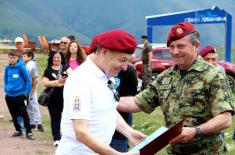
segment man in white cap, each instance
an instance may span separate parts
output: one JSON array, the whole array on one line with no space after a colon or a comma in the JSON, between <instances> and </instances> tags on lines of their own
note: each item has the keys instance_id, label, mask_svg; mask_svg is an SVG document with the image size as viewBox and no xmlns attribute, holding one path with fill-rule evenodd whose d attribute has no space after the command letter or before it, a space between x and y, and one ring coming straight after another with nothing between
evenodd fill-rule
<instances>
[{"instance_id":1,"label":"man in white cap","mask_svg":"<svg viewBox=\"0 0 235 155\"><path fill-rule=\"evenodd\" d=\"M32 63L25 63L27 70L32 79L32 91L28 97L29 97L27 109L28 115L29 113L30 123L30 128L32 129L36 129L36 123L37 125L37 129L42 132L44 131L42 124L41 116L39 108L39 104L37 102L37 97L36 90L35 90L37 86L37 66L35 56L31 56L32 58ZM24 41L22 37L16 37L15 39L15 43L16 49L20 57L24 60L25 59L21 57L25 57L29 54L28 53L34 54L30 51L26 51L26 50L24 47Z\"/></svg>"},{"instance_id":2,"label":"man in white cap","mask_svg":"<svg viewBox=\"0 0 235 155\"><path fill-rule=\"evenodd\" d=\"M22 53L25 51L24 46L24 41L22 37L16 37L14 41L15 41L15 45L17 53L18 53L20 59L22 57ZM18 117L20 118L18 120L20 121L18 122L23 121L22 118ZM19 124L21 125L21 128L24 128L24 124L23 126L20 122Z\"/></svg>"},{"instance_id":3,"label":"man in white cap","mask_svg":"<svg viewBox=\"0 0 235 155\"><path fill-rule=\"evenodd\" d=\"M15 43L16 49L19 53L20 57L25 50L24 47L24 41L22 37L16 37L15 39Z\"/></svg>"}]
</instances>

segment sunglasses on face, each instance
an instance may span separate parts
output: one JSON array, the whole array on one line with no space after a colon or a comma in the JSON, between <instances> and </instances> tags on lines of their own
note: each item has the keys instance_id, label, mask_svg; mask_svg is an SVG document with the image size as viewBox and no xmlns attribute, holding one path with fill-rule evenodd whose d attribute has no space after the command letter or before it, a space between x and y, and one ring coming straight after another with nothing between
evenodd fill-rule
<instances>
[{"instance_id":1,"label":"sunglasses on face","mask_svg":"<svg viewBox=\"0 0 235 155\"><path fill-rule=\"evenodd\" d=\"M115 88L114 83L110 80L107 82L108 86L107 84L108 88L111 88L109 89L113 92L115 100L118 102L120 100L120 96L119 93Z\"/></svg>"},{"instance_id":2,"label":"sunglasses on face","mask_svg":"<svg viewBox=\"0 0 235 155\"><path fill-rule=\"evenodd\" d=\"M67 44L67 42L60 41L62 42L59 43L63 44Z\"/></svg>"}]
</instances>

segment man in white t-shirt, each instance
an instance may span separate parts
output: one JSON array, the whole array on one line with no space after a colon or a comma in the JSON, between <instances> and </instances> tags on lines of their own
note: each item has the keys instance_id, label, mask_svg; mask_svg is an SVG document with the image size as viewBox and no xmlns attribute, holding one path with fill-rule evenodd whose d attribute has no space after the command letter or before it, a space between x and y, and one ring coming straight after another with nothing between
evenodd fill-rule
<instances>
[{"instance_id":1,"label":"man in white t-shirt","mask_svg":"<svg viewBox=\"0 0 235 155\"><path fill-rule=\"evenodd\" d=\"M137 155L140 153L120 153L113 149L109 146L115 129L116 129L128 138L132 144L136 145L139 142L145 137L142 133L132 129L129 125L128 126L116 110L118 98L116 90L112 87L113 77L117 76L121 70L126 70L128 62L131 58L137 44L135 38L126 32L121 30L114 30L98 34L93 40L90 49L94 54L90 55L84 63L75 70L68 78L64 87L64 108L62 116L61 124L62 138L56 151L56 155L94 155L98 154L107 155Z\"/></svg>"}]
</instances>

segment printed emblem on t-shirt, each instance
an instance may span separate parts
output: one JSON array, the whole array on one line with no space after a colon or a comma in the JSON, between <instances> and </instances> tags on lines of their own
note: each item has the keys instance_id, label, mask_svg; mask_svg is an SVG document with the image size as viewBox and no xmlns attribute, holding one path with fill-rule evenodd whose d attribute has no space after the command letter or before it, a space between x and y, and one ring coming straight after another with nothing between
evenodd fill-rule
<instances>
[{"instance_id":1,"label":"printed emblem on t-shirt","mask_svg":"<svg viewBox=\"0 0 235 155\"><path fill-rule=\"evenodd\" d=\"M57 75L54 73L52 73L52 76L56 79L57 79Z\"/></svg>"},{"instance_id":2,"label":"printed emblem on t-shirt","mask_svg":"<svg viewBox=\"0 0 235 155\"><path fill-rule=\"evenodd\" d=\"M75 96L74 99L73 106L73 110L76 111L80 111L80 104L79 100L80 102L80 97L79 96Z\"/></svg>"}]
</instances>

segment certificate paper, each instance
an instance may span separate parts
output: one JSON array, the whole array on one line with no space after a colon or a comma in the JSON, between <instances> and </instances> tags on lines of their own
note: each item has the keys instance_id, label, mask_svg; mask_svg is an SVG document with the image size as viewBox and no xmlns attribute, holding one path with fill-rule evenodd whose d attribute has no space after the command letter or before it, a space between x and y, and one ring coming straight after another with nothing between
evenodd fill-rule
<instances>
[{"instance_id":1,"label":"certificate paper","mask_svg":"<svg viewBox=\"0 0 235 155\"><path fill-rule=\"evenodd\" d=\"M140 155L153 155L167 145L168 145L170 140L175 137L179 134L181 133L183 126L184 119L181 119L180 121L175 124L171 127L170 128L162 127L158 129L150 135L147 137L141 142L130 150L129 152L136 152L140 151Z\"/></svg>"}]
</instances>

